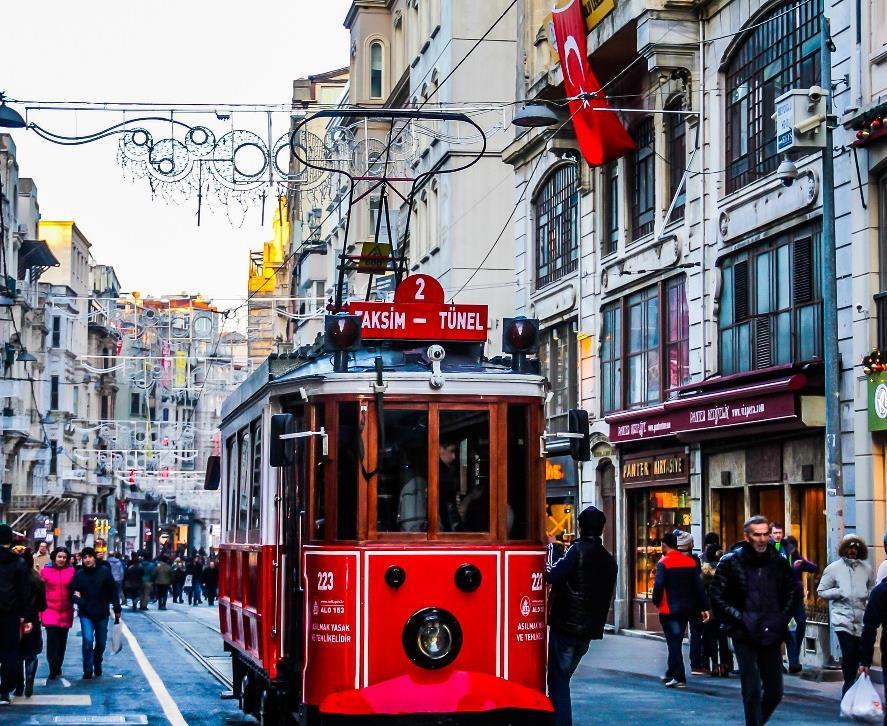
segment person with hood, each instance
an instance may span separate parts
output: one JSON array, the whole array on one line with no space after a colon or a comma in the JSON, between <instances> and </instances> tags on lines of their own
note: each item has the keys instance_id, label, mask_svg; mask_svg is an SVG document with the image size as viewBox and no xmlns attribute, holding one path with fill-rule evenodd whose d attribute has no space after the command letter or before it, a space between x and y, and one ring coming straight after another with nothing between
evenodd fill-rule
<instances>
[{"instance_id":1,"label":"person with hood","mask_svg":"<svg viewBox=\"0 0 887 726\"><path fill-rule=\"evenodd\" d=\"M866 544L857 535L849 534L842 539L838 551L839 559L827 566L824 570L817 589L818 596L830 602L830 621L836 632L842 653L841 662L844 681L842 696L855 682L860 662L861 637L863 630L863 619L870 592L875 584L874 571L867 561L868 551Z\"/></svg>"},{"instance_id":2,"label":"person with hood","mask_svg":"<svg viewBox=\"0 0 887 726\"><path fill-rule=\"evenodd\" d=\"M783 555L792 567L797 583L799 598L793 617L794 623L794 629L790 621L786 648L789 664L788 672L792 674L800 673L802 669L800 662L800 651L803 644L806 630L806 624L805 595L803 581L803 576L805 572L813 574L819 572L819 566L805 559L799 552L797 539L793 536L786 536L783 541Z\"/></svg>"},{"instance_id":3,"label":"person with hood","mask_svg":"<svg viewBox=\"0 0 887 726\"><path fill-rule=\"evenodd\" d=\"M139 610L147 610L149 601L153 602L152 591L154 584L154 575L156 567L156 563L143 555L140 557L142 570L142 581L140 591L140 599Z\"/></svg>"},{"instance_id":4,"label":"person with hood","mask_svg":"<svg viewBox=\"0 0 887 726\"><path fill-rule=\"evenodd\" d=\"M30 698L33 693L34 683L38 666L38 657L43 649L43 644L40 615L47 607L46 593L44 579L34 570L34 555L30 548L23 546L21 556L28 570L29 586L29 593L25 610L25 625L19 646L21 659L18 677L18 684L15 690L15 695Z\"/></svg>"},{"instance_id":5,"label":"person with hood","mask_svg":"<svg viewBox=\"0 0 887 726\"><path fill-rule=\"evenodd\" d=\"M745 521L744 526L745 541L720 559L708 592L714 613L733 640L734 651L738 662L746 726L761 726L769 719L781 701L783 693L782 644L798 598L796 582L787 560L778 554L770 539L770 524L766 517L756 514Z\"/></svg>"},{"instance_id":6,"label":"person with hood","mask_svg":"<svg viewBox=\"0 0 887 726\"><path fill-rule=\"evenodd\" d=\"M27 606L29 590L28 575L24 561L12 552L13 530L8 524L4 523L0 525L0 705L7 705L11 703L10 692L15 688L20 654L20 638Z\"/></svg>"},{"instance_id":7,"label":"person with hood","mask_svg":"<svg viewBox=\"0 0 887 726\"><path fill-rule=\"evenodd\" d=\"M102 661L107 639L109 608L113 608L115 623L119 623L121 610L116 587L109 567L97 565L95 549L86 546L81 552L82 567L75 574L68 586L73 601L78 607L82 635L83 677L86 680L102 675Z\"/></svg>"},{"instance_id":8,"label":"person with hood","mask_svg":"<svg viewBox=\"0 0 887 726\"><path fill-rule=\"evenodd\" d=\"M184 563L180 557L176 557L172 566L172 581L173 603L183 604L183 599L184 585L186 577L186 568Z\"/></svg>"},{"instance_id":9,"label":"person with hood","mask_svg":"<svg viewBox=\"0 0 887 726\"><path fill-rule=\"evenodd\" d=\"M603 512L592 506L582 511L578 518L579 536L566 551L559 550L553 536L549 536L545 578L552 586L549 601L548 671L547 676L549 696L554 707L554 726L572 726L572 713L570 691L570 680L581 659L588 650L590 641L602 639L606 620L614 590L618 568L614 558L604 547L601 539L606 520Z\"/></svg>"},{"instance_id":10,"label":"person with hood","mask_svg":"<svg viewBox=\"0 0 887 726\"><path fill-rule=\"evenodd\" d=\"M200 605L202 602L202 595L201 580L204 568L202 560L199 555L195 555L186 569L186 575L191 575L191 590L187 588L189 605Z\"/></svg>"},{"instance_id":11,"label":"person with hood","mask_svg":"<svg viewBox=\"0 0 887 726\"><path fill-rule=\"evenodd\" d=\"M69 594L68 586L75 573L74 569L69 563L69 552L65 547L58 547L51 554L51 565L42 569L40 575L44 582L46 595L47 607L41 614L41 620L46 631L46 654L49 667L48 679L53 680L61 676L69 631L73 624L74 610Z\"/></svg>"},{"instance_id":12,"label":"person with hood","mask_svg":"<svg viewBox=\"0 0 887 726\"><path fill-rule=\"evenodd\" d=\"M652 599L659 611L659 618L666 640L668 656L664 681L667 688L686 687L686 675L683 658L682 645L684 636L691 619L699 617L704 623L709 616L698 562L685 551L688 537L692 547L692 539L688 533L681 531L679 537L677 532L667 532L662 537L662 556L656 567Z\"/></svg>"}]
</instances>

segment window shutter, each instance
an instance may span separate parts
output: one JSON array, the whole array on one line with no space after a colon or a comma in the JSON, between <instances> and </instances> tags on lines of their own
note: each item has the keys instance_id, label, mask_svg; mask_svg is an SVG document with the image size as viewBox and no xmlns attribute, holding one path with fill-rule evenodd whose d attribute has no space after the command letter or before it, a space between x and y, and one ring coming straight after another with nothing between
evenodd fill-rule
<instances>
[{"instance_id":1,"label":"window shutter","mask_svg":"<svg viewBox=\"0 0 887 726\"><path fill-rule=\"evenodd\" d=\"M744 260L734 264L734 316L736 323L746 319L749 313L748 306L749 295L748 292L748 262Z\"/></svg>"},{"instance_id":2,"label":"window shutter","mask_svg":"<svg viewBox=\"0 0 887 726\"><path fill-rule=\"evenodd\" d=\"M772 366L771 343L771 320L769 316L761 316L754 319L754 368L758 369Z\"/></svg>"},{"instance_id":3,"label":"window shutter","mask_svg":"<svg viewBox=\"0 0 887 726\"><path fill-rule=\"evenodd\" d=\"M796 304L810 302L813 298L813 271L812 248L812 239L808 237L796 241L793 246L793 258L792 281L794 301Z\"/></svg>"}]
</instances>

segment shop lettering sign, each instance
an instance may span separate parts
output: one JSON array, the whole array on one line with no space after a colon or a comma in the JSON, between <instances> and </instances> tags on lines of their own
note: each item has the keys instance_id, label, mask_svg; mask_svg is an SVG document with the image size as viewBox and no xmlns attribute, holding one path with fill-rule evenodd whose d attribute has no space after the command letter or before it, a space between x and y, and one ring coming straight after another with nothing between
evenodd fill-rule
<instances>
[{"instance_id":1,"label":"shop lettering sign","mask_svg":"<svg viewBox=\"0 0 887 726\"><path fill-rule=\"evenodd\" d=\"M686 482L689 478L689 464L687 454L683 451L671 451L649 456L627 458L623 460L621 468L621 479L624 484L675 482Z\"/></svg>"},{"instance_id":2,"label":"shop lettering sign","mask_svg":"<svg viewBox=\"0 0 887 726\"><path fill-rule=\"evenodd\" d=\"M610 442L645 440L665 436L787 419L798 417L794 392L787 391L767 396L760 396L695 407L692 400L678 402L667 410L660 410L647 416L641 415L634 419L615 421L610 424ZM887 416L887 387L885 387L885 416ZM887 430L887 417L883 427Z\"/></svg>"},{"instance_id":3,"label":"shop lettering sign","mask_svg":"<svg viewBox=\"0 0 887 726\"><path fill-rule=\"evenodd\" d=\"M883 372L868 376L868 409L869 431L882 431L887 430L887 372Z\"/></svg>"}]
</instances>

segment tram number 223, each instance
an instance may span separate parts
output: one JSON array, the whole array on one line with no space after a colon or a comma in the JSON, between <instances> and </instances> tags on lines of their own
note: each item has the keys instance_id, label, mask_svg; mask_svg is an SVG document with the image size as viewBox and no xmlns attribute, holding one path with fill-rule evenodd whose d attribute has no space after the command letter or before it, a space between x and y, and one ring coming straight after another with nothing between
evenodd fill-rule
<instances>
[{"instance_id":1,"label":"tram number 223","mask_svg":"<svg viewBox=\"0 0 887 726\"><path fill-rule=\"evenodd\" d=\"M320 591L332 591L334 588L334 581L333 572L329 571L321 571L317 573L317 589Z\"/></svg>"},{"instance_id":2,"label":"tram number 223","mask_svg":"<svg viewBox=\"0 0 887 726\"><path fill-rule=\"evenodd\" d=\"M543 573L539 572L531 573L531 591L543 591L543 586L544 580Z\"/></svg>"}]
</instances>

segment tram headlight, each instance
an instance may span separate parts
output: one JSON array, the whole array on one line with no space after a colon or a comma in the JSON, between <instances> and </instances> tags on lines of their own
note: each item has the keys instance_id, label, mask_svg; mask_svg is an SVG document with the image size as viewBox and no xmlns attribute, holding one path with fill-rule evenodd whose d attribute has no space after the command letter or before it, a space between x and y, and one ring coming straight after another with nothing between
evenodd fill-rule
<instances>
[{"instance_id":1,"label":"tram headlight","mask_svg":"<svg viewBox=\"0 0 887 726\"><path fill-rule=\"evenodd\" d=\"M406 623L403 633L403 646L408 657L421 668L434 669L445 667L457 657L462 645L462 633L460 625L453 615L447 611L439 608L426 608L414 614Z\"/></svg>"}]
</instances>

